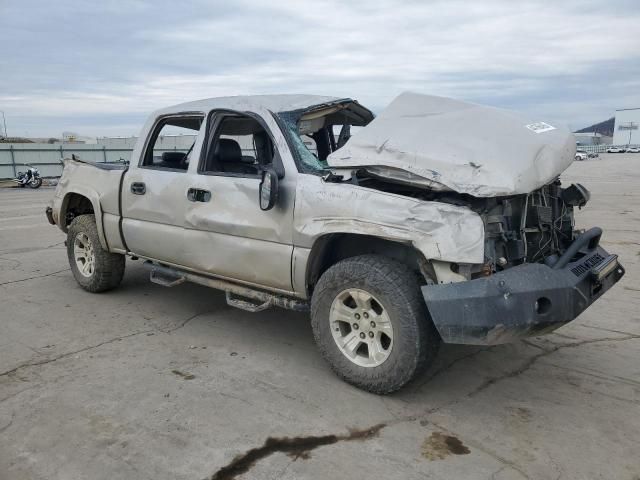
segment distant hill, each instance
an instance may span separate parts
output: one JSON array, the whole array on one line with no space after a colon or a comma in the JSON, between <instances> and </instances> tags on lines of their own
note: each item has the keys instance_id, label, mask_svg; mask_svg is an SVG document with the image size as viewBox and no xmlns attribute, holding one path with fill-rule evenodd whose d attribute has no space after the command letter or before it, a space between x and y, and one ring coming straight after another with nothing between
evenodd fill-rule
<instances>
[{"instance_id":1,"label":"distant hill","mask_svg":"<svg viewBox=\"0 0 640 480\"><path fill-rule=\"evenodd\" d=\"M596 124L590 126L576 131L575 133L583 133L594 132L599 133L605 136L613 136L614 129L615 117L612 118Z\"/></svg>"}]
</instances>

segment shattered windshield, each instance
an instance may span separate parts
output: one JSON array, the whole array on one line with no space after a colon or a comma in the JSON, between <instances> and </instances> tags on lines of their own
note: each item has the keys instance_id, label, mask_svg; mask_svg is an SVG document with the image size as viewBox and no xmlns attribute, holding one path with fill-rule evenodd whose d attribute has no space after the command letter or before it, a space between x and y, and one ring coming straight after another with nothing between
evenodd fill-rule
<instances>
[{"instance_id":1,"label":"shattered windshield","mask_svg":"<svg viewBox=\"0 0 640 480\"><path fill-rule=\"evenodd\" d=\"M285 132L290 141L291 146L300 163L305 171L318 172L324 171L328 166L327 161L321 161L317 155L317 151L311 143L311 142L303 140L303 136L298 133L298 127L297 122L294 116L290 114L280 114L279 116L283 122L287 131Z\"/></svg>"},{"instance_id":2,"label":"shattered windshield","mask_svg":"<svg viewBox=\"0 0 640 480\"><path fill-rule=\"evenodd\" d=\"M308 108L309 109L287 112L281 112L277 116L282 124L283 133L288 137L289 143L299 169L309 173L323 173L329 168L326 157L344 146L351 136L352 128L360 128L368 124L374 117L373 113L355 101L348 99L339 101Z\"/></svg>"}]
</instances>

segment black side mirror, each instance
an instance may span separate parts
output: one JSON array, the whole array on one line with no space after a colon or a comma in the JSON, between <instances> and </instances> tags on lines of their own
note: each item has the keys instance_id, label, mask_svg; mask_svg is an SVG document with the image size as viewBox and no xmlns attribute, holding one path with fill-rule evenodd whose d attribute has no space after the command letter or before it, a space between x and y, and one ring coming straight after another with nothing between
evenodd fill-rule
<instances>
[{"instance_id":1,"label":"black side mirror","mask_svg":"<svg viewBox=\"0 0 640 480\"><path fill-rule=\"evenodd\" d=\"M278 176L272 168L265 168L262 172L262 178L259 189L259 201L261 210L265 211L273 208L278 198Z\"/></svg>"}]
</instances>

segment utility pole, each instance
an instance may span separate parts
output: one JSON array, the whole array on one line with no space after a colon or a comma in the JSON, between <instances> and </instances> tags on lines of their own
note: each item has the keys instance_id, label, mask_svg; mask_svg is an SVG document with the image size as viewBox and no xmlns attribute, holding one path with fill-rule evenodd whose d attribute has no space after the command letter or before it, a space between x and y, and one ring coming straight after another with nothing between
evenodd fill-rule
<instances>
[{"instance_id":1,"label":"utility pole","mask_svg":"<svg viewBox=\"0 0 640 480\"><path fill-rule=\"evenodd\" d=\"M5 116L4 111L0 111L1 114L2 112L3 120L4 132L4 136L5 138L9 137L7 135L6 123L6 119Z\"/></svg>"},{"instance_id":2,"label":"utility pole","mask_svg":"<svg viewBox=\"0 0 640 480\"><path fill-rule=\"evenodd\" d=\"M632 144L631 143L631 139L633 130L638 130L638 124L635 122L630 121L632 122L627 122L623 124L622 124L617 128L620 130L628 130L629 132L629 136L628 145Z\"/></svg>"}]
</instances>

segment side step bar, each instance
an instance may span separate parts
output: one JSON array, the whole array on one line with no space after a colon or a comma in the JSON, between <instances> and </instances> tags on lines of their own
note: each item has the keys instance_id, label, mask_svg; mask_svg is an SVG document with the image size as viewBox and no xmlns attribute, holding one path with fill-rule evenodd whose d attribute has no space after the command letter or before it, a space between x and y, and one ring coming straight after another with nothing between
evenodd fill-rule
<instances>
[{"instance_id":1,"label":"side step bar","mask_svg":"<svg viewBox=\"0 0 640 480\"><path fill-rule=\"evenodd\" d=\"M309 303L306 301L255 289L220 279L208 277L156 264L150 261L145 261L144 266L150 269L150 278L151 282L168 287L176 286L186 281L225 291L227 303L231 306L252 312L258 312L274 306L292 310L305 312L309 310Z\"/></svg>"},{"instance_id":2,"label":"side step bar","mask_svg":"<svg viewBox=\"0 0 640 480\"><path fill-rule=\"evenodd\" d=\"M170 274L167 272L160 271L156 269L152 269L150 273L150 281L159 285L167 287L172 287L183 283L187 280L184 276L180 276L176 271L176 275Z\"/></svg>"},{"instance_id":3,"label":"side step bar","mask_svg":"<svg viewBox=\"0 0 640 480\"><path fill-rule=\"evenodd\" d=\"M259 304L254 303L241 298L234 297L230 291L226 291L226 301L228 305L233 307L254 313L270 308L273 304L272 300L270 299Z\"/></svg>"}]
</instances>

